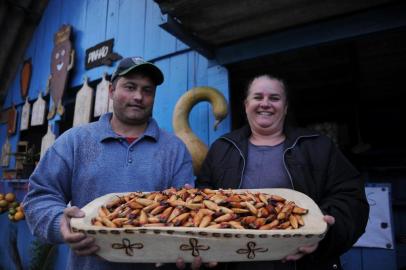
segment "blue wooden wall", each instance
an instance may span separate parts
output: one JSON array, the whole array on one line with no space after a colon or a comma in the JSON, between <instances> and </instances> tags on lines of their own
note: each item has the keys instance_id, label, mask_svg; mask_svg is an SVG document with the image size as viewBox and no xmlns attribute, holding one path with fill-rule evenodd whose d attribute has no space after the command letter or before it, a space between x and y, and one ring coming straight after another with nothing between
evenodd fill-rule
<instances>
[{"instance_id":1,"label":"blue wooden wall","mask_svg":"<svg viewBox=\"0 0 406 270\"><path fill-rule=\"evenodd\" d=\"M156 63L162 70L165 75L165 83L158 88L154 111L154 116L162 128L172 132L172 111L179 97L189 89L198 86L210 86L219 89L228 101L228 74L225 68L209 61L194 51L188 50L187 46L158 26L162 21L162 15L158 6L153 0L50 0L49 3L26 51L24 59L32 58L33 72L29 92L29 99L32 104L38 96L39 91L44 92L50 71L50 60L54 35L62 24L71 24L73 32L73 43L76 54L74 68L70 74L70 80L66 92L72 91L83 83L83 75L88 76L90 81L96 80L102 77L103 72L112 73L115 67L104 66L85 71L84 59L86 49L106 40L114 38L114 51L123 56L142 56L147 60L160 59ZM201 103L192 110L190 117L191 127L195 132L207 145L220 135L230 130L230 118L222 122L216 132L213 131L214 120L209 103ZM3 107L4 109L16 104L20 112L23 104L19 88L20 75L18 71L14 80L8 91ZM14 152L19 139L18 132L9 138ZM4 143L6 134L4 124L0 128L0 146ZM13 160L8 168L14 168Z\"/></svg>"},{"instance_id":2,"label":"blue wooden wall","mask_svg":"<svg viewBox=\"0 0 406 270\"><path fill-rule=\"evenodd\" d=\"M66 92L76 91L83 82L83 76L88 76L90 81L101 79L103 72L111 74L115 67L102 66L86 71L84 61L86 49L106 40L114 38L114 52L118 53L123 56L141 56L148 60L160 59L154 63L161 68L165 76L165 82L158 88L153 115L164 130L172 131L172 113L175 105L180 96L193 87L202 86L210 86L219 89L229 100L228 89L228 75L225 68L209 61L163 30L159 26L162 17L158 5L151 0L50 0L41 20L25 53L24 59L32 58L33 72L29 92L29 99L32 104L37 98L40 91L44 92L50 71L50 59L53 46L54 35L62 24L70 24L72 28L72 41L76 53L74 69L70 72L70 80ZM230 122L229 118L222 122L217 131L213 131L214 120L211 110L211 106L207 103L200 103L192 111L189 119L193 130L207 145L213 142L216 138L230 129ZM1 239L9 238L18 242L18 249L23 269L28 269L30 265L32 243L34 239L29 233L25 222L15 224L8 222L6 214L0 214ZM14 153L20 138L19 129L20 119L23 102L20 93L20 72L21 66L8 90L3 109L9 108L12 104L16 105L18 111L17 132L9 138ZM17 269L11 258L10 245L3 243L0 252L0 269ZM63 268L66 264L67 246L59 245L55 258L55 269ZM0 124L0 146L4 144L6 136L6 124ZM3 182L0 188L0 192L15 191L9 189L7 182ZM15 167L15 160L11 157L10 169ZM59 118L54 118L51 123Z\"/></svg>"}]
</instances>

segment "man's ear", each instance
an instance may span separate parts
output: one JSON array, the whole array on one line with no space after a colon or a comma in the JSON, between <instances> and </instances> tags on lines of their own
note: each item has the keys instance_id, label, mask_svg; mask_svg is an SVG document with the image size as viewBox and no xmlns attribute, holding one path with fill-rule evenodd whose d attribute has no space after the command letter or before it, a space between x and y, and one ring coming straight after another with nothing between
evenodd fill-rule
<instances>
[{"instance_id":1,"label":"man's ear","mask_svg":"<svg viewBox=\"0 0 406 270\"><path fill-rule=\"evenodd\" d=\"M114 90L113 85L110 81L109 88L109 98L112 98Z\"/></svg>"}]
</instances>

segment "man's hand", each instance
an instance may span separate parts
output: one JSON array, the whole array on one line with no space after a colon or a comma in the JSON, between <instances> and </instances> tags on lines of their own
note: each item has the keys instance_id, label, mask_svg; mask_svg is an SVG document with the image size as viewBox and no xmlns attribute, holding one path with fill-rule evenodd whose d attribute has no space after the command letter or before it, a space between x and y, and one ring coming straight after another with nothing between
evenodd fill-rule
<instances>
[{"instance_id":1,"label":"man's hand","mask_svg":"<svg viewBox=\"0 0 406 270\"><path fill-rule=\"evenodd\" d=\"M311 245L303 246L299 248L297 253L289 255L282 260L284 261L295 261L300 259L304 256L308 254L312 253L317 249L318 245L318 243ZM330 226L334 225L335 221L335 219L334 217L329 215L325 215L323 218L326 223Z\"/></svg>"},{"instance_id":2,"label":"man's hand","mask_svg":"<svg viewBox=\"0 0 406 270\"><path fill-rule=\"evenodd\" d=\"M75 207L69 207L64 210L64 213L61 219L60 229L63 239L77 255L82 256L90 255L98 251L99 247L93 243L95 243L95 240L93 237L87 236L83 233L76 232L76 233L72 232L70 226L70 220L72 217L79 218L86 216L79 208Z\"/></svg>"}]
</instances>

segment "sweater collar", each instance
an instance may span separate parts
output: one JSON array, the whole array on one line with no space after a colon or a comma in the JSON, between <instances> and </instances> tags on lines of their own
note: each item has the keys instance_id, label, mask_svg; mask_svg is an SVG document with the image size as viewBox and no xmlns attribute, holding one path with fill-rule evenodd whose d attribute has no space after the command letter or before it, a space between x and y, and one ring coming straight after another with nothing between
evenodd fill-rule
<instances>
[{"instance_id":1,"label":"sweater collar","mask_svg":"<svg viewBox=\"0 0 406 270\"><path fill-rule=\"evenodd\" d=\"M106 113L99 118L98 125L100 126L99 135L99 139L101 142L107 139L121 139L122 137L114 132L111 125L110 121L112 116L112 113ZM158 141L159 137L159 128L157 122L151 117L148 122L147 128L146 129L144 133L141 137L145 137L153 139L154 141Z\"/></svg>"}]
</instances>

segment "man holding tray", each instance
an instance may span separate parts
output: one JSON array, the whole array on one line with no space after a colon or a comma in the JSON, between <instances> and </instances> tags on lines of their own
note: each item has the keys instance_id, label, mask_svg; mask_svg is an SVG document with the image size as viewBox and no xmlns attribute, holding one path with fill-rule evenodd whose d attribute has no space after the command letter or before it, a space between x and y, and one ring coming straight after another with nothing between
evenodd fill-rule
<instances>
[{"instance_id":1,"label":"man holding tray","mask_svg":"<svg viewBox=\"0 0 406 270\"><path fill-rule=\"evenodd\" d=\"M71 129L62 134L41 160L29 181L29 190L24 200L24 206L27 222L33 234L43 240L54 244L67 243L71 249L67 269L152 269L156 266L152 264L120 264L108 262L94 255L98 248L94 243L95 239L82 233L72 233L69 225L71 217L83 217L84 213L80 209L93 200L105 194L118 192L162 190L171 187L182 187L186 184L193 185L194 181L191 156L181 140L159 128L152 116L156 87L163 83L164 77L159 67L138 58L124 58L119 64L111 79L110 97L113 102L113 113L108 113L100 117L99 121ZM69 202L74 207L66 207Z\"/></svg>"}]
</instances>

